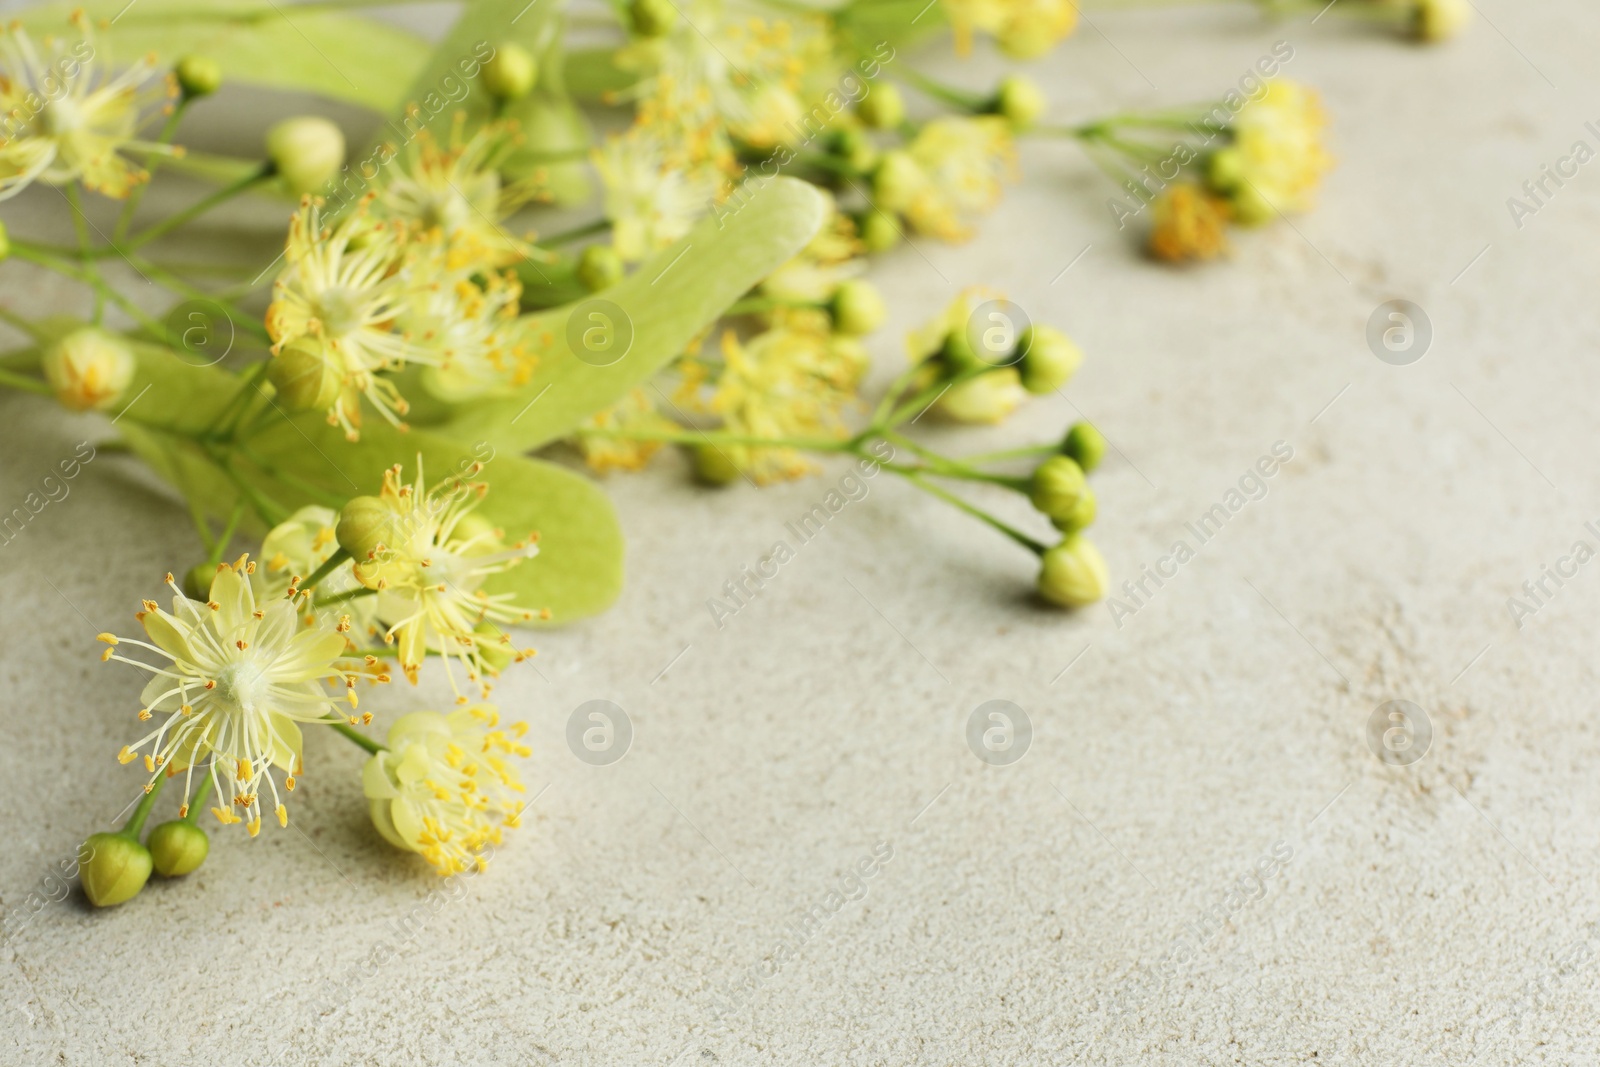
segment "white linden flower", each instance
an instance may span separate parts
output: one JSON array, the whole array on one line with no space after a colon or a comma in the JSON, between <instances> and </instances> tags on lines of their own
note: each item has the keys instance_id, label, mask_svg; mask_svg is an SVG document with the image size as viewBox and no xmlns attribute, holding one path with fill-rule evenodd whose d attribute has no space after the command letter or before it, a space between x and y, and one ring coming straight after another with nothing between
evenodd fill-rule
<instances>
[{"instance_id":1,"label":"white linden flower","mask_svg":"<svg viewBox=\"0 0 1600 1067\"><path fill-rule=\"evenodd\" d=\"M211 809L222 824L244 822L252 837L260 831L263 782L271 795L279 825L287 825L288 814L270 769L285 772L284 791L292 791L301 766L301 723L339 721L333 699L323 687L323 679L344 680L350 705L355 706L354 677L336 664L345 651L344 623L302 626L294 603L287 597L259 606L248 578L254 566L245 556L218 569L205 604L184 598L169 573L165 579L175 595L171 614L149 600L138 615L150 642L99 635L108 646L101 658L128 663L154 675L141 696L140 720L166 716L156 729L119 752L120 762L132 762L148 746L143 759L151 788L157 774L186 770L185 797L195 769L209 756L208 769L221 806ZM158 666L122 656L115 649L124 644L146 649L171 662Z\"/></svg>"},{"instance_id":2,"label":"white linden flower","mask_svg":"<svg viewBox=\"0 0 1600 1067\"><path fill-rule=\"evenodd\" d=\"M690 172L668 164L661 144L642 126L623 136L610 136L604 147L591 153L604 188L604 214L613 225L613 247L624 262L637 262L685 235L697 217L707 210L721 183L705 167Z\"/></svg>"},{"instance_id":3,"label":"white linden flower","mask_svg":"<svg viewBox=\"0 0 1600 1067\"><path fill-rule=\"evenodd\" d=\"M421 853L442 876L462 873L470 867L482 871L488 863L487 849L502 842L502 828L516 828L524 804L513 804L514 795L526 791L507 755L528 756L532 750L517 740L527 732L527 723L515 723L505 730L498 729L498 713L492 705L475 705L446 715L428 710L403 715L389 730L387 749L374 755L363 768L363 789L374 825L385 839L400 849Z\"/></svg>"},{"instance_id":4,"label":"white linden flower","mask_svg":"<svg viewBox=\"0 0 1600 1067\"><path fill-rule=\"evenodd\" d=\"M81 10L71 20L84 37L69 48L47 38L41 51L19 25L0 32L0 200L14 195L37 178L56 186L79 180L89 189L120 200L149 177L146 171L119 153L130 149L148 153L180 153L181 149L136 137L145 115L177 94L175 77L156 81L158 67L153 54L115 74L110 57Z\"/></svg>"},{"instance_id":5,"label":"white linden flower","mask_svg":"<svg viewBox=\"0 0 1600 1067\"><path fill-rule=\"evenodd\" d=\"M355 557L354 575L366 587L377 590L377 611L387 644L397 642L398 660L413 684L425 653L442 654L453 689L458 688L450 664L453 659L466 670L468 680L489 689L483 677L496 675L507 658L523 659L533 653L509 648L510 638L495 625L531 621L537 613L513 604L513 593L490 594L481 587L488 579L538 554L537 533L507 548L503 535L473 510L487 492L487 485L464 480L482 470L481 463L427 491L419 454L415 484L404 485L399 464L386 471L380 496L355 499L346 509L347 517L355 506L370 508L364 538L346 538L343 522L340 529L341 544Z\"/></svg>"},{"instance_id":6,"label":"white linden flower","mask_svg":"<svg viewBox=\"0 0 1600 1067\"><path fill-rule=\"evenodd\" d=\"M394 328L396 318L406 309L419 284L406 265L406 237L403 225L374 223L369 212L372 193L354 210L332 225L325 225L319 201L307 197L291 221L286 250L286 265L275 282L273 298L265 319L277 353L285 345L308 335L321 339L342 380L341 394L329 413L330 424L341 425L352 440L359 436L360 400L363 396L393 424L409 409L392 382L378 375L409 363L439 363L438 355Z\"/></svg>"},{"instance_id":7,"label":"white linden flower","mask_svg":"<svg viewBox=\"0 0 1600 1067\"><path fill-rule=\"evenodd\" d=\"M513 272L496 273L475 265L453 270L446 265L452 253L436 245L429 254L420 255L411 268L423 282L399 321L400 328L431 353L425 380L430 392L447 400L463 400L526 384L539 360L529 344L528 330L518 318L521 287Z\"/></svg>"}]
</instances>

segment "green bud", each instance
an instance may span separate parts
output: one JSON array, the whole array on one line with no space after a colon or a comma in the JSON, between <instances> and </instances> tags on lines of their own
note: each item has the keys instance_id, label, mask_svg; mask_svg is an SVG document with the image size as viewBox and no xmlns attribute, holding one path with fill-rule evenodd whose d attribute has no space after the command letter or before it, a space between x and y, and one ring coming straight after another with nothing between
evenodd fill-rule
<instances>
[{"instance_id":1,"label":"green bud","mask_svg":"<svg viewBox=\"0 0 1600 1067\"><path fill-rule=\"evenodd\" d=\"M1104 559L1092 543L1083 535L1074 533L1067 536L1057 545L1044 553L1038 583L1038 591L1047 601L1065 607L1081 607L1103 599L1109 585L1109 573Z\"/></svg>"},{"instance_id":2,"label":"green bud","mask_svg":"<svg viewBox=\"0 0 1600 1067\"><path fill-rule=\"evenodd\" d=\"M357 561L365 560L388 538L395 518L395 513L382 499L371 496L358 496L347 502L340 512L335 532L339 545Z\"/></svg>"},{"instance_id":3,"label":"green bud","mask_svg":"<svg viewBox=\"0 0 1600 1067\"><path fill-rule=\"evenodd\" d=\"M1093 471L1100 463L1107 448L1106 439L1095 427L1086 422L1078 422L1071 427L1064 439L1062 449L1064 454L1074 459L1085 472Z\"/></svg>"},{"instance_id":4,"label":"green bud","mask_svg":"<svg viewBox=\"0 0 1600 1067\"><path fill-rule=\"evenodd\" d=\"M625 271L621 258L611 245L594 244L585 248L580 255L575 272L580 283L592 293L608 288L621 280Z\"/></svg>"},{"instance_id":5,"label":"green bud","mask_svg":"<svg viewBox=\"0 0 1600 1067\"><path fill-rule=\"evenodd\" d=\"M341 374L327 358L324 343L318 338L307 336L286 345L269 361L266 374L274 387L281 406L292 412L327 410L337 400L342 386Z\"/></svg>"},{"instance_id":6,"label":"green bud","mask_svg":"<svg viewBox=\"0 0 1600 1067\"><path fill-rule=\"evenodd\" d=\"M137 361L123 337L95 327L83 327L68 334L46 350L41 362L41 370L63 406L75 411L106 410L118 405L136 374Z\"/></svg>"},{"instance_id":7,"label":"green bud","mask_svg":"<svg viewBox=\"0 0 1600 1067\"><path fill-rule=\"evenodd\" d=\"M727 485L740 478L740 470L733 460L728 454L728 450L707 444L697 445L694 451L695 476L702 484L719 487Z\"/></svg>"},{"instance_id":8,"label":"green bud","mask_svg":"<svg viewBox=\"0 0 1600 1067\"><path fill-rule=\"evenodd\" d=\"M1007 119L1016 129L1025 129L1031 126L1046 109L1047 101L1041 89L1031 79L1018 75L1011 75L1004 78L999 85L993 104L994 112Z\"/></svg>"},{"instance_id":9,"label":"green bud","mask_svg":"<svg viewBox=\"0 0 1600 1067\"><path fill-rule=\"evenodd\" d=\"M891 217L878 210L873 209L866 212L858 221L858 229L864 245L869 252L880 253L893 248L899 243L903 235L899 224Z\"/></svg>"},{"instance_id":10,"label":"green bud","mask_svg":"<svg viewBox=\"0 0 1600 1067\"><path fill-rule=\"evenodd\" d=\"M862 130L853 127L839 130L831 140L831 152L857 171L866 172L873 167L877 159L877 149L867 134Z\"/></svg>"},{"instance_id":11,"label":"green bud","mask_svg":"<svg viewBox=\"0 0 1600 1067\"><path fill-rule=\"evenodd\" d=\"M1083 359L1082 351L1062 331L1049 326L1030 326L1019 340L1019 346L1024 353L1020 367L1024 386L1028 392L1038 395L1051 392L1065 384L1077 370Z\"/></svg>"},{"instance_id":12,"label":"green bud","mask_svg":"<svg viewBox=\"0 0 1600 1067\"><path fill-rule=\"evenodd\" d=\"M461 516L450 530L450 542L460 546L471 542L471 548L466 550L466 555L481 555L502 551L505 547L497 525L479 510L473 510Z\"/></svg>"},{"instance_id":13,"label":"green bud","mask_svg":"<svg viewBox=\"0 0 1600 1067\"><path fill-rule=\"evenodd\" d=\"M975 351L965 330L956 328L947 335L937 356L947 375L953 377L963 373L984 368L989 364Z\"/></svg>"},{"instance_id":14,"label":"green bud","mask_svg":"<svg viewBox=\"0 0 1600 1067\"><path fill-rule=\"evenodd\" d=\"M1074 533L1086 528L1092 524L1097 514L1097 500L1092 488L1085 486L1084 492L1070 511L1060 517L1052 516L1051 522L1064 533Z\"/></svg>"},{"instance_id":15,"label":"green bud","mask_svg":"<svg viewBox=\"0 0 1600 1067\"><path fill-rule=\"evenodd\" d=\"M0 224L0 261L7 259L11 253L11 245L8 232L2 221Z\"/></svg>"},{"instance_id":16,"label":"green bud","mask_svg":"<svg viewBox=\"0 0 1600 1067\"><path fill-rule=\"evenodd\" d=\"M1070 521L1083 495L1089 491L1083 469L1069 456L1056 455L1047 459L1034 471L1030 496L1033 506L1053 520Z\"/></svg>"},{"instance_id":17,"label":"green bud","mask_svg":"<svg viewBox=\"0 0 1600 1067\"><path fill-rule=\"evenodd\" d=\"M330 121L319 116L298 116L281 121L268 130L265 143L267 157L288 190L296 195L311 193L320 188L338 174L345 160L345 142L341 130Z\"/></svg>"},{"instance_id":18,"label":"green bud","mask_svg":"<svg viewBox=\"0 0 1600 1067\"><path fill-rule=\"evenodd\" d=\"M1221 193L1230 193L1244 183L1244 157L1238 148L1226 147L1213 152L1207 160L1205 165L1207 181L1212 189Z\"/></svg>"},{"instance_id":19,"label":"green bud","mask_svg":"<svg viewBox=\"0 0 1600 1067\"><path fill-rule=\"evenodd\" d=\"M873 175L873 186L876 202L882 210L897 213L908 205L927 180L926 175L913 157L906 151L897 149L884 153Z\"/></svg>"},{"instance_id":20,"label":"green bud","mask_svg":"<svg viewBox=\"0 0 1600 1067\"><path fill-rule=\"evenodd\" d=\"M1277 217L1278 212L1255 184L1247 182L1234 189L1230 195L1233 219L1240 224L1246 226L1263 225Z\"/></svg>"},{"instance_id":21,"label":"green bud","mask_svg":"<svg viewBox=\"0 0 1600 1067\"><path fill-rule=\"evenodd\" d=\"M215 60L205 56L191 55L181 58L175 65L174 72L180 88L185 99L195 99L208 96L218 91L222 82L221 68Z\"/></svg>"},{"instance_id":22,"label":"green bud","mask_svg":"<svg viewBox=\"0 0 1600 1067\"><path fill-rule=\"evenodd\" d=\"M859 336L871 333L881 325L887 314L883 299L876 288L869 282L857 278L843 281L832 298L830 309L835 329L840 333L852 336Z\"/></svg>"},{"instance_id":23,"label":"green bud","mask_svg":"<svg viewBox=\"0 0 1600 1067\"><path fill-rule=\"evenodd\" d=\"M148 848L155 870L165 877L178 877L188 874L200 867L207 857L209 850L209 837L201 828L185 819L177 819L160 824L153 829L148 838Z\"/></svg>"},{"instance_id":24,"label":"green bud","mask_svg":"<svg viewBox=\"0 0 1600 1067\"><path fill-rule=\"evenodd\" d=\"M491 96L500 101L515 101L527 96L532 90L538 78L538 63L526 48L514 42L500 44L492 57L482 67L481 74L484 86Z\"/></svg>"},{"instance_id":25,"label":"green bud","mask_svg":"<svg viewBox=\"0 0 1600 1067\"><path fill-rule=\"evenodd\" d=\"M632 0L629 9L630 20L634 30L640 36L654 38L666 35L676 24L678 13L676 6L669 0Z\"/></svg>"},{"instance_id":26,"label":"green bud","mask_svg":"<svg viewBox=\"0 0 1600 1067\"><path fill-rule=\"evenodd\" d=\"M217 572L217 567L206 562L202 562L195 565L185 573L182 583L183 594L193 600L204 602L208 599L210 587Z\"/></svg>"},{"instance_id":27,"label":"green bud","mask_svg":"<svg viewBox=\"0 0 1600 1067\"><path fill-rule=\"evenodd\" d=\"M105 832L92 835L81 845L79 853L79 877L87 898L95 907L110 907L131 899L143 889L151 874L152 860L150 851L133 837L118 833Z\"/></svg>"},{"instance_id":28,"label":"green bud","mask_svg":"<svg viewBox=\"0 0 1600 1067\"><path fill-rule=\"evenodd\" d=\"M1002 421L1019 405L1026 395L1021 386L1018 373L1014 367L1002 367L987 372L952 386L938 401L939 412L946 417L959 422L975 424L996 424Z\"/></svg>"},{"instance_id":29,"label":"green bud","mask_svg":"<svg viewBox=\"0 0 1600 1067\"><path fill-rule=\"evenodd\" d=\"M872 87L868 93L857 106L857 114L867 126L878 129L891 129L899 126L905 119L905 105L898 88L893 83L883 82Z\"/></svg>"}]
</instances>

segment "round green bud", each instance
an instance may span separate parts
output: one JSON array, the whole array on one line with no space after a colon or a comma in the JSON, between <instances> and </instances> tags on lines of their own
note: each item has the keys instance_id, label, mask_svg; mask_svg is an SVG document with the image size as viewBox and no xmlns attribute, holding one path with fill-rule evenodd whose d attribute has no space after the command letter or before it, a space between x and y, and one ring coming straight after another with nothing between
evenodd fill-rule
<instances>
[{"instance_id":1,"label":"round green bud","mask_svg":"<svg viewBox=\"0 0 1600 1067\"><path fill-rule=\"evenodd\" d=\"M347 502L340 512L335 532L339 545L357 561L366 560L388 538L395 519L395 513L382 499L371 496L358 496Z\"/></svg>"},{"instance_id":2,"label":"round green bud","mask_svg":"<svg viewBox=\"0 0 1600 1067\"><path fill-rule=\"evenodd\" d=\"M500 45L490 59L482 65L481 74L485 88L494 99L504 101L515 101L527 96L532 90L538 78L538 63L528 50L515 42L509 42Z\"/></svg>"},{"instance_id":3,"label":"round green bud","mask_svg":"<svg viewBox=\"0 0 1600 1067\"><path fill-rule=\"evenodd\" d=\"M460 516L451 529L449 540L456 550L470 556L501 552L506 547L498 526L478 509Z\"/></svg>"},{"instance_id":4,"label":"round green bud","mask_svg":"<svg viewBox=\"0 0 1600 1067\"><path fill-rule=\"evenodd\" d=\"M970 371L983 369L989 364L975 351L965 330L956 328L947 335L937 356L947 375L953 377Z\"/></svg>"},{"instance_id":5,"label":"round green bud","mask_svg":"<svg viewBox=\"0 0 1600 1067\"><path fill-rule=\"evenodd\" d=\"M1071 427L1065 436L1062 447L1064 454L1072 458L1086 472L1093 471L1100 463L1107 449L1106 439L1095 427L1086 422L1078 422Z\"/></svg>"},{"instance_id":6,"label":"round green bud","mask_svg":"<svg viewBox=\"0 0 1600 1067\"><path fill-rule=\"evenodd\" d=\"M843 282L836 291L830 303L830 310L836 332L851 336L861 336L875 331L883 322L887 313L883 298L871 283L860 279L850 279Z\"/></svg>"},{"instance_id":7,"label":"round green bud","mask_svg":"<svg viewBox=\"0 0 1600 1067\"><path fill-rule=\"evenodd\" d=\"M217 567L207 562L202 562L195 565L185 572L181 587L185 596L192 600L204 602L208 599L210 587L217 572Z\"/></svg>"},{"instance_id":8,"label":"round green bud","mask_svg":"<svg viewBox=\"0 0 1600 1067\"><path fill-rule=\"evenodd\" d=\"M1206 161L1205 166L1207 181L1213 190L1227 194L1244 183L1244 157L1238 148L1226 147L1213 152Z\"/></svg>"},{"instance_id":9,"label":"round green bud","mask_svg":"<svg viewBox=\"0 0 1600 1067\"><path fill-rule=\"evenodd\" d=\"M861 129L850 127L838 131L830 141L831 152L857 171L862 172L870 171L877 161L877 149L868 135Z\"/></svg>"},{"instance_id":10,"label":"round green bud","mask_svg":"<svg viewBox=\"0 0 1600 1067\"><path fill-rule=\"evenodd\" d=\"M1030 495L1033 506L1053 520L1069 521L1084 494L1089 491L1083 469L1069 456L1056 455L1047 459L1034 471Z\"/></svg>"},{"instance_id":11,"label":"round green bud","mask_svg":"<svg viewBox=\"0 0 1600 1067\"><path fill-rule=\"evenodd\" d=\"M1009 75L1002 80L997 90L993 105L994 112L1005 118L1017 129L1030 128L1049 105L1045 95L1035 82L1021 75Z\"/></svg>"},{"instance_id":12,"label":"round green bud","mask_svg":"<svg viewBox=\"0 0 1600 1067\"><path fill-rule=\"evenodd\" d=\"M1064 533L1074 533L1086 528L1092 524L1097 514L1097 499L1091 488L1086 486L1076 505L1068 512L1061 516L1052 516L1051 522Z\"/></svg>"},{"instance_id":13,"label":"round green bud","mask_svg":"<svg viewBox=\"0 0 1600 1067\"><path fill-rule=\"evenodd\" d=\"M740 470L726 449L707 444L696 446L694 453L694 466L696 479L707 486L725 486L740 478Z\"/></svg>"},{"instance_id":14,"label":"round green bud","mask_svg":"<svg viewBox=\"0 0 1600 1067\"><path fill-rule=\"evenodd\" d=\"M678 16L677 7L669 0L632 0L629 6L629 16L634 32L640 36L651 38L664 36L675 26Z\"/></svg>"},{"instance_id":15,"label":"round green bud","mask_svg":"<svg viewBox=\"0 0 1600 1067\"><path fill-rule=\"evenodd\" d=\"M896 149L883 154L873 174L873 188L876 201L881 210L897 213L910 204L913 198L927 181L926 175L913 157L904 150Z\"/></svg>"},{"instance_id":16,"label":"round green bud","mask_svg":"<svg viewBox=\"0 0 1600 1067\"><path fill-rule=\"evenodd\" d=\"M131 899L143 889L151 874L152 860L150 851L133 837L119 833L96 833L84 841L79 850L79 877L87 898L95 907L110 907Z\"/></svg>"},{"instance_id":17,"label":"round green bud","mask_svg":"<svg viewBox=\"0 0 1600 1067\"><path fill-rule=\"evenodd\" d=\"M329 409L338 398L343 382L337 368L328 360L325 345L320 339L308 336L299 339L283 347L270 361L267 368L267 377L275 388L280 406L293 412Z\"/></svg>"},{"instance_id":18,"label":"round green bud","mask_svg":"<svg viewBox=\"0 0 1600 1067\"><path fill-rule=\"evenodd\" d=\"M1038 590L1042 597L1051 603L1070 608L1086 606L1103 599L1109 585L1109 572L1103 557L1091 542L1081 534L1068 534L1058 545L1044 552L1038 583Z\"/></svg>"},{"instance_id":19,"label":"round green bud","mask_svg":"<svg viewBox=\"0 0 1600 1067\"><path fill-rule=\"evenodd\" d=\"M1014 367L1003 367L988 371L949 388L937 402L941 415L958 422L973 424L998 424L1017 408L1026 395L1021 387L1018 373Z\"/></svg>"},{"instance_id":20,"label":"round green bud","mask_svg":"<svg viewBox=\"0 0 1600 1067\"><path fill-rule=\"evenodd\" d=\"M891 83L886 82L873 86L857 106L857 114L868 127L879 129L891 129L899 126L905 120L905 107L903 98L897 86Z\"/></svg>"},{"instance_id":21,"label":"round green bud","mask_svg":"<svg viewBox=\"0 0 1600 1067\"><path fill-rule=\"evenodd\" d=\"M580 253L575 273L580 283L592 293L608 288L621 280L624 274L624 267L621 259L612 245L594 244L587 247Z\"/></svg>"},{"instance_id":22,"label":"round green bud","mask_svg":"<svg viewBox=\"0 0 1600 1067\"><path fill-rule=\"evenodd\" d=\"M209 850L209 837L201 828L185 819L177 819L160 824L151 831L147 841L149 851L155 870L165 877L178 877L188 874L200 867L207 857Z\"/></svg>"},{"instance_id":23,"label":"round green bud","mask_svg":"<svg viewBox=\"0 0 1600 1067\"><path fill-rule=\"evenodd\" d=\"M1234 220L1245 226L1263 225L1273 220L1278 214L1276 209L1255 184L1247 182L1234 189L1230 195L1230 201Z\"/></svg>"},{"instance_id":24,"label":"round green bud","mask_svg":"<svg viewBox=\"0 0 1600 1067\"><path fill-rule=\"evenodd\" d=\"M1077 345L1060 330L1046 325L1029 326L1018 344L1024 354L1020 366L1024 388L1036 395L1052 392L1067 382L1080 366L1084 356Z\"/></svg>"},{"instance_id":25,"label":"round green bud","mask_svg":"<svg viewBox=\"0 0 1600 1067\"><path fill-rule=\"evenodd\" d=\"M215 60L206 56L190 55L180 59L173 69L184 99L196 99L216 93L222 84L222 70Z\"/></svg>"},{"instance_id":26,"label":"round green bud","mask_svg":"<svg viewBox=\"0 0 1600 1067\"><path fill-rule=\"evenodd\" d=\"M267 157L289 191L297 195L312 193L323 186L338 174L345 161L345 140L339 128L329 120L319 116L297 116L279 122L268 130L265 143Z\"/></svg>"},{"instance_id":27,"label":"round green bud","mask_svg":"<svg viewBox=\"0 0 1600 1067\"><path fill-rule=\"evenodd\" d=\"M41 361L41 369L61 405L75 411L106 410L118 405L135 376L137 364L131 349L122 337L95 327L83 327L68 334L47 350Z\"/></svg>"},{"instance_id":28,"label":"round green bud","mask_svg":"<svg viewBox=\"0 0 1600 1067\"><path fill-rule=\"evenodd\" d=\"M892 249L899 243L903 236L900 226L893 218L878 210L872 209L862 215L857 222L860 237L868 252L879 253Z\"/></svg>"}]
</instances>

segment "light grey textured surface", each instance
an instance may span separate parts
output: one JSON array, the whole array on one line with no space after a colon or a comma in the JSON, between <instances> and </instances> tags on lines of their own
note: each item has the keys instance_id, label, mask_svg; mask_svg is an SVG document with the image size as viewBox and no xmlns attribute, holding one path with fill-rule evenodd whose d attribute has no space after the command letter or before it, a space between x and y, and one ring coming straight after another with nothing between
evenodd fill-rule
<instances>
[{"instance_id":1,"label":"light grey textured surface","mask_svg":"<svg viewBox=\"0 0 1600 1067\"><path fill-rule=\"evenodd\" d=\"M1068 145L1027 148L1025 178L969 247L901 249L875 270L896 318L875 340L881 378L902 358L899 337L969 283L991 283L1079 338L1090 359L1064 396L1033 403L999 431L936 431L941 443L993 447L1052 436L1080 413L1097 421L1118 448L1096 479L1102 514L1094 532L1118 579L1135 578L1280 440L1295 458L1122 628L1103 607L1066 617L1031 603L1032 562L989 532L882 476L720 631L705 604L742 565L755 563L843 472L760 492L707 493L686 484L676 459L610 485L630 539L629 588L609 615L539 639L538 671L514 672L496 695L532 725L534 812L487 873L449 888L372 833L359 792L360 754L334 736L308 737L306 784L290 831L218 835L203 871L100 914L75 897L47 907L0 951L0 1063L991 1064L1584 1063L1600 1053L1594 637L1600 578L1586 566L1519 631L1505 602L1600 519L1595 437L1599 175L1586 168L1518 232L1504 201L1588 132L1598 14L1584 3L1487 0L1463 40L1421 51L1336 19L1269 27L1234 9L1102 14L1037 70L1067 117L1218 95L1279 38L1297 48L1285 73L1325 92L1339 161L1316 213L1244 238L1230 264L1177 274L1147 264L1107 223L1105 185ZM134 723L132 673L96 662L93 633L115 627L196 549L182 514L121 459L103 455L0 556L7 742L0 751L0 890L9 909L133 796L135 776L111 759ZM5 395L5 507L99 423ZM1369 313L1391 296L1419 302L1437 332L1429 355L1409 368L1380 364L1362 340ZM613 767L585 767L565 747L567 715L594 697L618 701L637 730L631 752ZM1424 760L1404 770L1379 765L1362 734L1374 707L1397 697L1425 707L1436 735ZM1027 708L1036 737L1015 767L984 767L962 739L969 711L995 697ZM1272 850L1293 855L1182 964L1160 962L1177 940ZM1 272L8 304L68 299L13 263ZM893 854L836 913L828 896L875 847ZM382 722L415 698L400 690L372 700ZM816 904L827 918L804 943L791 924ZM951 73L981 85L995 68L980 60ZM444 704L443 680L427 678L420 694Z\"/></svg>"}]
</instances>

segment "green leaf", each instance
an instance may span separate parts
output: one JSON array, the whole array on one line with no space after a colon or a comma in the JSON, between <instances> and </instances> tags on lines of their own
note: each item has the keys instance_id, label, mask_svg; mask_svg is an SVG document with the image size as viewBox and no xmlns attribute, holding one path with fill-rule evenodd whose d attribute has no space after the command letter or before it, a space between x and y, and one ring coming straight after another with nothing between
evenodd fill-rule
<instances>
[{"instance_id":1,"label":"green leaf","mask_svg":"<svg viewBox=\"0 0 1600 1067\"><path fill-rule=\"evenodd\" d=\"M34 35L52 34L71 41L79 35L67 17L79 7L97 22L115 19L110 32L96 31L119 62L150 52L168 64L187 54L207 55L219 64L227 81L312 93L365 106L381 112L396 111L403 99L398 90L427 59L428 45L414 34L367 19L331 11L302 11L289 3L260 0L90 0L58 0L29 8L20 19Z\"/></svg>"},{"instance_id":2,"label":"green leaf","mask_svg":"<svg viewBox=\"0 0 1600 1067\"><path fill-rule=\"evenodd\" d=\"M377 493L386 468L401 462L410 481L420 455L430 485L479 461L486 465L478 478L491 486L481 511L514 538L538 530L541 548L540 556L494 579L490 590L515 592L519 603L534 609L549 608L556 623L597 613L614 601L622 585L623 539L608 497L590 480L553 464L523 457L481 439L454 440L422 432L403 433L376 419L363 428L360 441L349 442L318 413L288 416L273 410L235 456L233 477L220 465L223 453L210 451L192 439L209 428L243 381L215 367L195 367L161 345L135 344L140 369L129 395L138 398L117 423L132 449L205 514L223 519L243 493L241 481L284 513L313 502L333 506L356 495Z\"/></svg>"},{"instance_id":3,"label":"green leaf","mask_svg":"<svg viewBox=\"0 0 1600 1067\"><path fill-rule=\"evenodd\" d=\"M639 80L639 74L616 66L614 48L588 48L568 50L565 57L565 76L569 91L578 100L605 103L610 95L632 88Z\"/></svg>"},{"instance_id":4,"label":"green leaf","mask_svg":"<svg viewBox=\"0 0 1600 1067\"><path fill-rule=\"evenodd\" d=\"M796 179L778 178L756 191L739 193L684 238L644 264L623 282L589 299L534 316L530 324L550 339L531 381L512 394L450 407L431 432L459 441L485 440L506 451L527 451L567 434L588 416L616 402L678 355L733 302L800 250L815 235L825 217L826 201L817 188ZM623 355L608 365L595 365L608 357L580 359L567 340L572 315L582 315L574 329L631 327L632 339Z\"/></svg>"}]
</instances>

